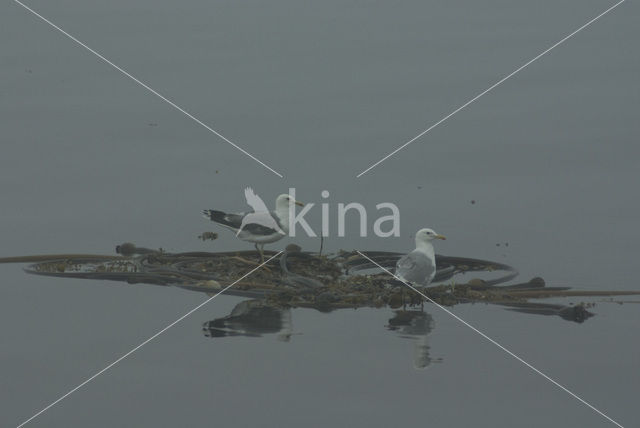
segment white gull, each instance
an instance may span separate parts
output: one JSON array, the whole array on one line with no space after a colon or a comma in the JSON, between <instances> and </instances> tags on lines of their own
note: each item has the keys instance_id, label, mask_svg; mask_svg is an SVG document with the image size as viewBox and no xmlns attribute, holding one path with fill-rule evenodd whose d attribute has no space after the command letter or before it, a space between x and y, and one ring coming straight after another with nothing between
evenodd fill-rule
<instances>
[{"instance_id":1,"label":"white gull","mask_svg":"<svg viewBox=\"0 0 640 428\"><path fill-rule=\"evenodd\" d=\"M275 210L269 211L260 197L250 188L245 188L245 197L248 203L254 211L243 213L230 213L214 210L204 210L203 214L205 218L209 219L235 232L237 237L242 240L254 243L256 248L260 254L262 262L264 260L263 248L265 244L278 241L289 233L289 224L290 210L293 211L293 205L304 206L288 194L282 194L277 197L275 203Z\"/></svg>"},{"instance_id":2,"label":"white gull","mask_svg":"<svg viewBox=\"0 0 640 428\"><path fill-rule=\"evenodd\" d=\"M423 228L417 232L415 238L416 248L412 251L399 259L396 265L395 275L403 281L415 285L428 286L436 273L436 268L434 248L431 242L435 239L446 239L445 237L428 228Z\"/></svg>"}]
</instances>

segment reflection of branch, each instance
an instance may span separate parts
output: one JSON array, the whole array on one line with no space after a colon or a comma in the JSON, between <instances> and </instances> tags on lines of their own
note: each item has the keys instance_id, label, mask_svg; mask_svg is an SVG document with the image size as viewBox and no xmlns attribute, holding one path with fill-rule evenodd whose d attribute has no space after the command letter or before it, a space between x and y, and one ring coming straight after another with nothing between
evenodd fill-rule
<instances>
[{"instance_id":1,"label":"reflection of branch","mask_svg":"<svg viewBox=\"0 0 640 428\"><path fill-rule=\"evenodd\" d=\"M586 309L586 307L590 307L591 305L580 304L572 306L568 306L556 304L536 303L522 302L524 303L499 303L503 306L506 306L513 311L532 314L545 315L556 315L566 320L581 323L595 315Z\"/></svg>"}]
</instances>

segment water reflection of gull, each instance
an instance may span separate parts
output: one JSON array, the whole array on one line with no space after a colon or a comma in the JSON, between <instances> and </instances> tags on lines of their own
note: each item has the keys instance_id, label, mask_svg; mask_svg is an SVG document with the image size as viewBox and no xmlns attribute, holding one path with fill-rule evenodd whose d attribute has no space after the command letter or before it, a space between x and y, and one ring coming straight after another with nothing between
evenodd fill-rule
<instances>
[{"instance_id":1,"label":"water reflection of gull","mask_svg":"<svg viewBox=\"0 0 640 428\"><path fill-rule=\"evenodd\" d=\"M205 336L210 338L233 337L261 337L264 335L275 334L278 341L289 342L294 334L293 330L292 313L291 309L272 305L262 300L256 299L242 301L235 306L229 315L203 323L202 331ZM435 362L441 362L442 358L433 358L430 353L430 348L427 337L435 327L435 323L431 315L422 311L396 310L386 326L388 330L396 332L402 338L414 340L414 355L413 364L416 369L423 369Z\"/></svg>"},{"instance_id":2,"label":"water reflection of gull","mask_svg":"<svg viewBox=\"0 0 640 428\"><path fill-rule=\"evenodd\" d=\"M430 314L420 311L413 311L399 310L394 312L394 317L390 319L387 327L389 330L398 332L400 337L414 339L414 368L421 369L428 367L432 362L441 362L440 358L432 358L430 354L430 348L427 337L435 326L435 322Z\"/></svg>"},{"instance_id":3,"label":"water reflection of gull","mask_svg":"<svg viewBox=\"0 0 640 428\"><path fill-rule=\"evenodd\" d=\"M284 309L265 304L263 300L246 300L237 304L229 315L203 323L203 332L206 337L225 337L236 336L259 337L265 334L278 334L278 339L284 341L289 341L292 334L292 322L290 309Z\"/></svg>"}]
</instances>

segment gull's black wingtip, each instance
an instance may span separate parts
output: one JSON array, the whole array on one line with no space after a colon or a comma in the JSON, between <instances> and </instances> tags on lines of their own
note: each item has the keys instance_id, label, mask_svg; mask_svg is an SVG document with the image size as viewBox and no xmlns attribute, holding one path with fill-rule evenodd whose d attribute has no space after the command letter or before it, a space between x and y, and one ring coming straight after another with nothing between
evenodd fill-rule
<instances>
[{"instance_id":1,"label":"gull's black wingtip","mask_svg":"<svg viewBox=\"0 0 640 428\"><path fill-rule=\"evenodd\" d=\"M204 217L212 221L225 225L234 226L233 224L229 223L229 222L226 218L227 214L224 212L215 210L211 210L207 209L209 210L203 210L202 213Z\"/></svg>"}]
</instances>

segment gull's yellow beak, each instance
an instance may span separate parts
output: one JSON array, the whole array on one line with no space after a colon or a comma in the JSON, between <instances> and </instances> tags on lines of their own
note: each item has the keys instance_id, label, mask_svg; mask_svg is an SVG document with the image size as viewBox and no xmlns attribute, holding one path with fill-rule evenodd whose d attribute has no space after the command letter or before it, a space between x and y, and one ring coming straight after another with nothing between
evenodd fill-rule
<instances>
[{"instance_id":1,"label":"gull's yellow beak","mask_svg":"<svg viewBox=\"0 0 640 428\"><path fill-rule=\"evenodd\" d=\"M446 237L442 235L438 234L436 236L435 234L435 239L446 240Z\"/></svg>"},{"instance_id":2,"label":"gull's yellow beak","mask_svg":"<svg viewBox=\"0 0 640 428\"><path fill-rule=\"evenodd\" d=\"M304 205L304 203L297 201L295 201L295 205L303 207Z\"/></svg>"}]
</instances>

